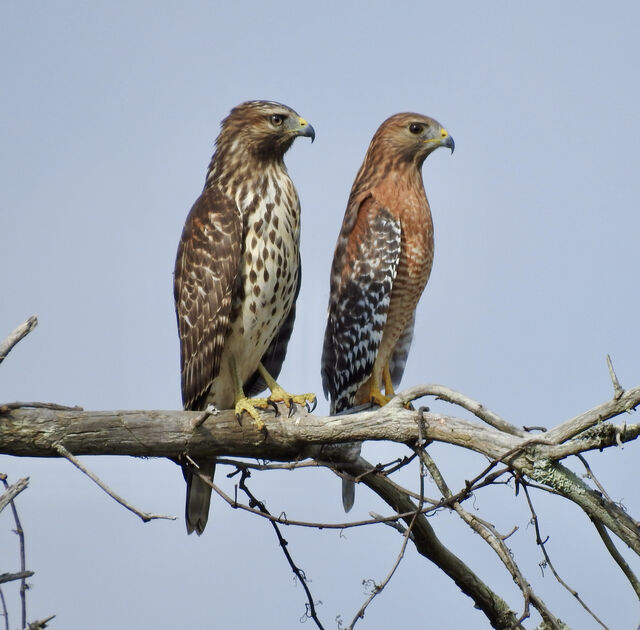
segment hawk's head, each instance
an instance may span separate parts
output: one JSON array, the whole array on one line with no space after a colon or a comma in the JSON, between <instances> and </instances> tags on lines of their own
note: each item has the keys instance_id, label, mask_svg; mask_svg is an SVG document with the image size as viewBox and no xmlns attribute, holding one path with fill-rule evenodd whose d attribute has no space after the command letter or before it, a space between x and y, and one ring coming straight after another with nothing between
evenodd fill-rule
<instances>
[{"instance_id":1,"label":"hawk's head","mask_svg":"<svg viewBox=\"0 0 640 630\"><path fill-rule=\"evenodd\" d=\"M428 155L439 147L443 146L449 148L453 154L455 145L453 139L442 125L435 120L424 115L413 113L400 113L392 116L382 123L372 139L370 151L375 151L378 146L384 151L386 155L394 154L402 160L414 163L420 167Z\"/></svg>"},{"instance_id":2,"label":"hawk's head","mask_svg":"<svg viewBox=\"0 0 640 630\"><path fill-rule=\"evenodd\" d=\"M239 150L245 150L258 157L266 158L270 157L281 158L298 136L311 137L312 143L315 138L315 132L312 126L292 109L280 103L268 101L249 101L236 106L222 122L221 131L216 142L218 150L228 150L232 152Z\"/></svg>"}]
</instances>

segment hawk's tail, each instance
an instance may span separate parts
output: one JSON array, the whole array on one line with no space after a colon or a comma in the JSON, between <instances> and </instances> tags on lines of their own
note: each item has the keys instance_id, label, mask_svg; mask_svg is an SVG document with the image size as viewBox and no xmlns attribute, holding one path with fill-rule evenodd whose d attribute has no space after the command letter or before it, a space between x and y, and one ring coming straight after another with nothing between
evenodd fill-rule
<instances>
[{"instance_id":1,"label":"hawk's tail","mask_svg":"<svg viewBox=\"0 0 640 630\"><path fill-rule=\"evenodd\" d=\"M189 535L194 531L200 536L203 532L207 523L209 511L212 488L208 485L190 468L184 470L187 487L185 517L187 531ZM215 469L215 461L204 461L200 460L195 462L198 467L199 472L203 474L207 479L213 481Z\"/></svg>"},{"instance_id":2,"label":"hawk's tail","mask_svg":"<svg viewBox=\"0 0 640 630\"><path fill-rule=\"evenodd\" d=\"M353 506L355 498L355 484L354 480L342 478L342 501L345 512L349 512Z\"/></svg>"}]
</instances>

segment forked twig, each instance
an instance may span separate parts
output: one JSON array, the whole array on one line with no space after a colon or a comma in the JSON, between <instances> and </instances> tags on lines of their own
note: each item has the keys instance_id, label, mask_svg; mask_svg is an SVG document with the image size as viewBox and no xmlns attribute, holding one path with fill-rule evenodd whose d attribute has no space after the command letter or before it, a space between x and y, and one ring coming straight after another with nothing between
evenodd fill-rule
<instances>
[{"instance_id":1,"label":"forked twig","mask_svg":"<svg viewBox=\"0 0 640 630\"><path fill-rule=\"evenodd\" d=\"M61 444L58 443L53 446L59 454L64 457L91 479L110 496L118 503L133 513L140 517L143 522L148 522L155 519L177 520L175 516L152 514L139 510L113 491L92 472L87 468Z\"/></svg>"},{"instance_id":2,"label":"forked twig","mask_svg":"<svg viewBox=\"0 0 640 630\"><path fill-rule=\"evenodd\" d=\"M9 504L13 501L14 498L28 486L29 480L28 478L23 478L8 487L5 483L6 490L0 497L0 512ZM0 473L0 479L4 482L7 478L5 474Z\"/></svg>"},{"instance_id":3,"label":"forked twig","mask_svg":"<svg viewBox=\"0 0 640 630\"><path fill-rule=\"evenodd\" d=\"M394 563L384 580L379 584L374 584L371 592L369 596L358 611L346 630L352 630L357 622L363 618L366 610L376 596L380 594L391 580L404 556L407 544L411 536L412 530L418 516L421 512L424 506L424 478L425 474L424 467L421 461L420 468L420 501L406 530L404 531L402 545ZM420 434L419 443L423 443L422 433L424 419L422 415L419 425L419 430ZM397 527L401 527L397 522Z\"/></svg>"},{"instance_id":4,"label":"forked twig","mask_svg":"<svg viewBox=\"0 0 640 630\"><path fill-rule=\"evenodd\" d=\"M277 523L274 521L270 521L274 529L280 546L294 574L302 585L307 598L306 610L305 617L312 619L315 623L319 630L324 630L324 629L317 615L312 595L308 586L305 573L294 562L288 548L288 543L282 535ZM239 483L239 488L248 496L251 506L257 507L260 511L270 515L264 503L256 498L246 485L246 480L250 475L250 471L245 469L242 473Z\"/></svg>"},{"instance_id":5,"label":"forked twig","mask_svg":"<svg viewBox=\"0 0 640 630\"><path fill-rule=\"evenodd\" d=\"M527 502L532 516L531 521L534 526L536 537L536 544L541 548L546 564L548 565L557 581L570 593L572 594L581 605L592 617L599 625L608 630L608 628L587 605L582 599L576 591L572 588L560 577L552 563L549 555L545 547L546 543L548 539L543 540L540 532L538 518L534 508L528 491L527 482L521 480Z\"/></svg>"},{"instance_id":6,"label":"forked twig","mask_svg":"<svg viewBox=\"0 0 640 630\"><path fill-rule=\"evenodd\" d=\"M8 612L4 595L1 589L0 590L0 603L2 606L2 617L3 615L5 621L4 626L5 624L5 630L9 630L9 623Z\"/></svg>"},{"instance_id":7,"label":"forked twig","mask_svg":"<svg viewBox=\"0 0 640 630\"><path fill-rule=\"evenodd\" d=\"M26 626L26 594L27 588L26 579L26 559L24 534L15 504L11 499L10 504L16 526L15 533L18 535L20 548L20 570L25 576L21 578L20 592L21 606L21 613L22 627ZM9 490L9 486L6 475L1 475L0 479L5 487L5 490Z\"/></svg>"}]
</instances>

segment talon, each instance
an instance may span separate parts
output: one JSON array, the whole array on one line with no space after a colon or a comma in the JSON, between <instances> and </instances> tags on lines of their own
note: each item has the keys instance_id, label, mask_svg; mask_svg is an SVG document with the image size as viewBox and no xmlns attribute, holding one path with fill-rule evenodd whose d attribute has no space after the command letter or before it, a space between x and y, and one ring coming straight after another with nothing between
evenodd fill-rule
<instances>
[{"instance_id":1,"label":"talon","mask_svg":"<svg viewBox=\"0 0 640 630\"><path fill-rule=\"evenodd\" d=\"M296 404L293 399L294 398L290 398L289 401L289 412L288 417L290 418L296 412L297 408Z\"/></svg>"},{"instance_id":2,"label":"talon","mask_svg":"<svg viewBox=\"0 0 640 630\"><path fill-rule=\"evenodd\" d=\"M268 399L267 400L269 405L273 408L275 416L276 417L280 416L279 408L278 408L277 404L274 400Z\"/></svg>"},{"instance_id":3,"label":"talon","mask_svg":"<svg viewBox=\"0 0 640 630\"><path fill-rule=\"evenodd\" d=\"M256 424L257 427L261 432L265 426L258 411L259 408L266 409L269 405L268 399L254 398L241 398L237 400L235 407L236 417L240 417L243 411L247 413L252 417Z\"/></svg>"}]
</instances>

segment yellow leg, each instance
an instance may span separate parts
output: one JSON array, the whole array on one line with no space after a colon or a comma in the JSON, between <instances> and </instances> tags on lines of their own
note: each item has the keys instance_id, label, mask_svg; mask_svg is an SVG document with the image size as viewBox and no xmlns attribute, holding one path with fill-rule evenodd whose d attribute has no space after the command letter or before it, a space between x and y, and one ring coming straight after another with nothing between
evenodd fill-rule
<instances>
[{"instance_id":1,"label":"yellow leg","mask_svg":"<svg viewBox=\"0 0 640 630\"><path fill-rule=\"evenodd\" d=\"M391 396L385 395L381 392L381 387L374 368L374 371L370 383L370 402L381 407L387 404L391 400ZM385 390L388 395L390 392L388 387L391 383L388 366L388 364L383 371L383 376L385 383ZM388 385L387 382L387 376L388 378Z\"/></svg>"},{"instance_id":2,"label":"yellow leg","mask_svg":"<svg viewBox=\"0 0 640 630\"><path fill-rule=\"evenodd\" d=\"M316 396L312 393L308 393L297 395L293 395L284 390L275 380L261 363L258 363L258 370L271 392L270 396L265 400L273 402L284 402L287 407L291 407L294 404L304 405L308 403L316 404Z\"/></svg>"},{"instance_id":3,"label":"yellow leg","mask_svg":"<svg viewBox=\"0 0 640 630\"><path fill-rule=\"evenodd\" d=\"M385 366L383 373L383 378L385 389L385 394L389 397L394 397L395 393L390 373L389 365L388 362Z\"/></svg>"},{"instance_id":4,"label":"yellow leg","mask_svg":"<svg viewBox=\"0 0 640 630\"><path fill-rule=\"evenodd\" d=\"M235 360L232 357L231 364L234 384L235 414L239 420L244 410L254 419L259 430L264 429L264 424L257 409L261 408L264 409L269 408L269 401L265 398L248 398L243 391L242 384Z\"/></svg>"}]
</instances>

